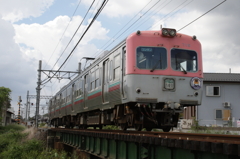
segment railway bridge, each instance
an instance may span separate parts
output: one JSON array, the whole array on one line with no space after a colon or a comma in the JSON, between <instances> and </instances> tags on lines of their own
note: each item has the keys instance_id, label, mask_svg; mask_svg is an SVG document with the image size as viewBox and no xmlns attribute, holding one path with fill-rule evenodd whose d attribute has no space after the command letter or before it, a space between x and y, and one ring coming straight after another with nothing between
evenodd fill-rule
<instances>
[{"instance_id":1,"label":"railway bridge","mask_svg":"<svg viewBox=\"0 0 240 159\"><path fill-rule=\"evenodd\" d=\"M104 130L86 129L86 130L53 128L48 130L48 146L53 148L77 150L85 158L89 158L94 159L98 158L111 159L210 159L214 158L221 159L236 159L240 158L240 136L236 135L203 134L171 132L166 133L162 132L133 131Z\"/></svg>"}]
</instances>

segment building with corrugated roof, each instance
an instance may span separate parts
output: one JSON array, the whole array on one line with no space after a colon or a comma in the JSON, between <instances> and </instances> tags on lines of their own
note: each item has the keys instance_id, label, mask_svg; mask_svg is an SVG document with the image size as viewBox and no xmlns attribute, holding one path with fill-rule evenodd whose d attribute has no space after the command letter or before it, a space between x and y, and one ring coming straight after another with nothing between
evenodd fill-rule
<instances>
[{"instance_id":1,"label":"building with corrugated roof","mask_svg":"<svg viewBox=\"0 0 240 159\"><path fill-rule=\"evenodd\" d=\"M240 120L240 74L236 73L204 73L203 86L203 91L202 104L196 108L190 107L185 110L184 117L189 119L194 117L198 120L200 125L211 126L237 126L237 121Z\"/></svg>"}]
</instances>

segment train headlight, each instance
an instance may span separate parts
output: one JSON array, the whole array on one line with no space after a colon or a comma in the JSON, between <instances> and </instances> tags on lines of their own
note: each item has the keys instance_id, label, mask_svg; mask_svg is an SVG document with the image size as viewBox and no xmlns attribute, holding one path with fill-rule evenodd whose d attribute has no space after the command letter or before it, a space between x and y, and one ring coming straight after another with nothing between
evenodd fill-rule
<instances>
[{"instance_id":1,"label":"train headlight","mask_svg":"<svg viewBox=\"0 0 240 159\"><path fill-rule=\"evenodd\" d=\"M162 28L162 36L168 37L172 37L176 36L176 30L174 29L166 28Z\"/></svg>"},{"instance_id":2,"label":"train headlight","mask_svg":"<svg viewBox=\"0 0 240 159\"><path fill-rule=\"evenodd\" d=\"M164 81L164 88L170 90L176 89L175 88L175 80L171 78L165 78Z\"/></svg>"},{"instance_id":3,"label":"train headlight","mask_svg":"<svg viewBox=\"0 0 240 159\"><path fill-rule=\"evenodd\" d=\"M169 35L171 36L175 36L176 34L176 30L175 29L171 29L170 31L169 29Z\"/></svg>"},{"instance_id":4,"label":"train headlight","mask_svg":"<svg viewBox=\"0 0 240 159\"><path fill-rule=\"evenodd\" d=\"M168 36L168 30L166 29L162 29L162 33L164 36Z\"/></svg>"},{"instance_id":5,"label":"train headlight","mask_svg":"<svg viewBox=\"0 0 240 159\"><path fill-rule=\"evenodd\" d=\"M201 79L197 77L193 77L190 82L190 85L193 89L197 90L201 88Z\"/></svg>"}]
</instances>

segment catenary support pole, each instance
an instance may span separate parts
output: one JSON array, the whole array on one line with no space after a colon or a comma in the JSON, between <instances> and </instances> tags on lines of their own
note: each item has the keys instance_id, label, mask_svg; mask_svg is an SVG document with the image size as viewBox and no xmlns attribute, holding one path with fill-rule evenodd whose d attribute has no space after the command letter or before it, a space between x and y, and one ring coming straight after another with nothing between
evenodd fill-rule
<instances>
[{"instance_id":1,"label":"catenary support pole","mask_svg":"<svg viewBox=\"0 0 240 159\"><path fill-rule=\"evenodd\" d=\"M25 116L25 123L27 123L28 111L28 99L29 91L27 91L27 96L26 105L26 109L25 113L26 111Z\"/></svg>"},{"instance_id":2,"label":"catenary support pole","mask_svg":"<svg viewBox=\"0 0 240 159\"><path fill-rule=\"evenodd\" d=\"M36 123L35 127L38 127L38 123L39 111L40 97L40 93L41 87L40 89L41 83L41 68L42 62L40 59L39 64L38 75L38 79L36 91L37 92L36 105L36 117L35 115L36 122L34 123Z\"/></svg>"}]
</instances>

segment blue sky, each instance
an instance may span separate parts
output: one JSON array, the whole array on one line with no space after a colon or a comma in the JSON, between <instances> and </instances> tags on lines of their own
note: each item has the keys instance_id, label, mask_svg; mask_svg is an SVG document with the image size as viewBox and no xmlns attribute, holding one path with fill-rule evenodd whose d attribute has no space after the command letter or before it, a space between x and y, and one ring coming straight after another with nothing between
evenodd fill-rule
<instances>
[{"instance_id":1,"label":"blue sky","mask_svg":"<svg viewBox=\"0 0 240 159\"><path fill-rule=\"evenodd\" d=\"M26 98L26 93L28 89L32 95L36 94L37 71L39 59L43 64L43 69L52 69L55 63L64 50L92 2L88 0L82 0L79 5L79 0L8 0L9 1L0 0L0 57L1 61L0 66L0 86L9 87L12 91L12 105L17 113L17 104L18 96L22 96L24 105ZM175 0L170 1L164 0L147 0L143 1L133 0L124 1L114 0L110 0L85 36L63 69L73 71L77 69L77 64L83 56L90 56L95 57L105 50L109 50L115 45L128 36L129 34L138 30L158 30L161 26L179 29L206 12L222 1L216 0L209 1ZM240 5L240 0L226 1L221 5L192 24L179 32L196 36L202 44L204 72L218 72L227 73L231 67L232 73L240 73L240 65L239 61L240 57L239 51L240 31L239 33ZM83 23L75 37L61 57L54 69L58 69L75 45L84 30L95 13L96 10L92 9ZM41 95L53 95L64 85L69 81L65 80L57 81L52 80L52 83L47 83L41 92ZM96 0L94 7L98 7L102 0ZM72 16L78 4L79 6L74 16ZM46 102L42 100L42 105ZM35 110L32 110L32 116ZM112 44L107 48L104 47ZM36 103L33 99L31 102Z\"/></svg>"}]
</instances>

